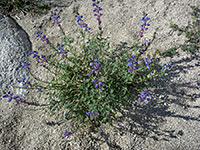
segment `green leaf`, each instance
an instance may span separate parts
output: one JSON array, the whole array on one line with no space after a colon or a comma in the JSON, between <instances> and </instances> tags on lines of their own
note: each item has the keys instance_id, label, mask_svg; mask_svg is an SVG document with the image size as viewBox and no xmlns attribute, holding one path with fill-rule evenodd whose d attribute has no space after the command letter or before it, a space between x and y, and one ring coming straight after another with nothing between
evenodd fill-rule
<instances>
[{"instance_id":1,"label":"green leaf","mask_svg":"<svg viewBox=\"0 0 200 150\"><path fill-rule=\"evenodd\" d=\"M31 8L27 5L26 5L22 8L24 9L28 9Z\"/></svg>"},{"instance_id":2,"label":"green leaf","mask_svg":"<svg viewBox=\"0 0 200 150\"><path fill-rule=\"evenodd\" d=\"M182 33L183 32L178 32L177 36L178 35L179 37Z\"/></svg>"}]
</instances>

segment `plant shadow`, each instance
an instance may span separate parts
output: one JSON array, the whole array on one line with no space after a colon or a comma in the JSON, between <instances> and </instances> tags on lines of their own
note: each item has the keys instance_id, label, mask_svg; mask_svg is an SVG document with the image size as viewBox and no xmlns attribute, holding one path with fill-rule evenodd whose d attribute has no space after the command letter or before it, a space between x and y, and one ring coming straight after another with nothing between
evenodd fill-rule
<instances>
[{"instance_id":1,"label":"plant shadow","mask_svg":"<svg viewBox=\"0 0 200 150\"><path fill-rule=\"evenodd\" d=\"M116 127L112 124L111 126L113 127L122 135L126 133L134 133L138 137L144 140L148 137L156 141L169 141L172 139L181 137L185 134L183 130L172 129L170 130L162 128L162 125L167 122L167 118L173 118L182 119L186 121L200 121L200 117L195 117L188 115L184 115L182 111L178 112L173 111L173 107L179 107L183 110L187 110L190 108L195 108L199 110L200 106L193 106L188 103L190 102L194 102L200 97L200 93L194 92L191 94L186 94L185 87L190 91L194 89L199 89L200 84L199 81L180 83L182 82L174 82L178 80L172 80L180 77L180 74L187 74L191 69L196 67L200 65L199 63L193 63L190 65L193 61L200 62L200 56L191 56L189 57L180 59L172 62L174 66L161 78L156 79L152 80L156 88L154 91L154 98L147 103L141 104L136 103L138 102L133 102L133 104L123 109L117 110L123 115L118 118L118 122L126 122L126 125L124 129L119 128L121 127ZM104 140L103 141L94 137L95 141L99 141L106 142L110 149L124 149L114 140L109 140L112 136L108 133L103 133L102 136ZM133 47L127 47L127 43L121 43L120 47L131 49ZM157 68L162 68L162 66L158 65ZM132 148L137 145L133 144ZM190 63L186 65L183 63ZM117 52L118 48L114 51ZM194 85L194 83L195 82L198 84ZM135 101L135 99L132 100Z\"/></svg>"}]
</instances>

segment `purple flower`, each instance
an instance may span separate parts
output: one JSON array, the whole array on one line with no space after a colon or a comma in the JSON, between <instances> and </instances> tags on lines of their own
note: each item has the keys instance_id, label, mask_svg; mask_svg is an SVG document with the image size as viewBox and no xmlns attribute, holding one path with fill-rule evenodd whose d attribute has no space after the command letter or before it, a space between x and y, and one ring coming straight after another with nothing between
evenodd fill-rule
<instances>
[{"instance_id":1,"label":"purple flower","mask_svg":"<svg viewBox=\"0 0 200 150\"><path fill-rule=\"evenodd\" d=\"M26 69L30 70L29 65L30 67L30 63L28 63L28 62L24 64L22 60L21 59L22 67L22 68L26 68Z\"/></svg>"},{"instance_id":2,"label":"purple flower","mask_svg":"<svg viewBox=\"0 0 200 150\"><path fill-rule=\"evenodd\" d=\"M37 93L42 92L42 89L40 88L38 88Z\"/></svg>"},{"instance_id":3,"label":"purple flower","mask_svg":"<svg viewBox=\"0 0 200 150\"><path fill-rule=\"evenodd\" d=\"M45 56L42 56L40 60L42 61L40 61L41 65L39 66L44 66L43 62L44 64L44 62L48 63L48 62Z\"/></svg>"},{"instance_id":4,"label":"purple flower","mask_svg":"<svg viewBox=\"0 0 200 150\"><path fill-rule=\"evenodd\" d=\"M101 124L99 131L100 133L103 132L102 126Z\"/></svg>"},{"instance_id":5,"label":"purple flower","mask_svg":"<svg viewBox=\"0 0 200 150\"><path fill-rule=\"evenodd\" d=\"M146 89L146 90L141 92L140 97L138 101L139 103L143 103L143 102L147 103L152 97L152 93L150 93L150 89Z\"/></svg>"},{"instance_id":6,"label":"purple flower","mask_svg":"<svg viewBox=\"0 0 200 150\"><path fill-rule=\"evenodd\" d=\"M149 66L150 65L153 63L152 60L153 59L147 58L144 59L145 64L147 67L147 69L150 69Z\"/></svg>"},{"instance_id":7,"label":"purple flower","mask_svg":"<svg viewBox=\"0 0 200 150\"><path fill-rule=\"evenodd\" d=\"M96 78L90 82L94 83L97 82L98 82L95 87L96 88L100 87L99 88L101 92L102 91L103 85L104 82L99 80L100 79Z\"/></svg>"},{"instance_id":8,"label":"purple flower","mask_svg":"<svg viewBox=\"0 0 200 150\"><path fill-rule=\"evenodd\" d=\"M41 56L39 56L37 51L32 51L34 52L30 52L29 55L33 55L32 58L36 58L34 57L38 58Z\"/></svg>"},{"instance_id":9,"label":"purple flower","mask_svg":"<svg viewBox=\"0 0 200 150\"><path fill-rule=\"evenodd\" d=\"M65 131L65 133L64 138L65 138L71 135L73 133Z\"/></svg>"},{"instance_id":10,"label":"purple flower","mask_svg":"<svg viewBox=\"0 0 200 150\"><path fill-rule=\"evenodd\" d=\"M43 34L43 32L36 31L37 37L38 37L44 42L45 40L47 44L50 44L50 42L48 38L47 39L46 35Z\"/></svg>"},{"instance_id":11,"label":"purple flower","mask_svg":"<svg viewBox=\"0 0 200 150\"><path fill-rule=\"evenodd\" d=\"M40 63L42 64L39 66L44 66L43 62L44 64L44 62L48 63L48 62L45 56L39 56L37 51L32 51L34 52L30 52L29 55L33 55L32 58L36 58L36 60L39 64Z\"/></svg>"},{"instance_id":12,"label":"purple flower","mask_svg":"<svg viewBox=\"0 0 200 150\"><path fill-rule=\"evenodd\" d=\"M49 120L47 123L46 121L46 124L51 126L55 126L55 122L53 121L50 122Z\"/></svg>"},{"instance_id":13,"label":"purple flower","mask_svg":"<svg viewBox=\"0 0 200 150\"><path fill-rule=\"evenodd\" d=\"M93 118L97 115L97 111L95 114L93 109L91 112L86 112L87 115L90 116L91 120L93 120Z\"/></svg>"},{"instance_id":14,"label":"purple flower","mask_svg":"<svg viewBox=\"0 0 200 150\"><path fill-rule=\"evenodd\" d=\"M20 82L24 83L25 81L25 77L20 80L18 80L18 83L22 83ZM24 87L24 84L23 85Z\"/></svg>"},{"instance_id":15,"label":"purple flower","mask_svg":"<svg viewBox=\"0 0 200 150\"><path fill-rule=\"evenodd\" d=\"M98 82L95 87L95 88L99 87L100 91L102 91L103 85L104 82L100 81L98 81Z\"/></svg>"},{"instance_id":16,"label":"purple flower","mask_svg":"<svg viewBox=\"0 0 200 150\"><path fill-rule=\"evenodd\" d=\"M133 73L133 70L137 70L137 68L135 66L138 62L134 59L135 57L133 54L132 58L127 59L127 62L130 62L128 63L129 67L128 71L132 73Z\"/></svg>"},{"instance_id":17,"label":"purple flower","mask_svg":"<svg viewBox=\"0 0 200 150\"><path fill-rule=\"evenodd\" d=\"M39 56L37 51L33 51L35 52L30 52L29 55L33 55L32 58L36 58L36 61L39 62L40 56Z\"/></svg>"},{"instance_id":18,"label":"purple flower","mask_svg":"<svg viewBox=\"0 0 200 150\"><path fill-rule=\"evenodd\" d=\"M98 78L96 78L92 81L90 82L94 83L99 80L98 79Z\"/></svg>"},{"instance_id":19,"label":"purple flower","mask_svg":"<svg viewBox=\"0 0 200 150\"><path fill-rule=\"evenodd\" d=\"M59 16L56 16L56 13L54 13L50 16L54 19L54 23L56 23L60 28L61 26L60 22L61 23L62 22L58 21Z\"/></svg>"},{"instance_id":20,"label":"purple flower","mask_svg":"<svg viewBox=\"0 0 200 150\"><path fill-rule=\"evenodd\" d=\"M8 102L11 102L13 98L18 105L19 103L19 101L25 103L27 103L26 100L25 100L18 96L13 96L13 93L11 93L10 90L7 94L3 95L3 98L9 98Z\"/></svg>"},{"instance_id":21,"label":"purple flower","mask_svg":"<svg viewBox=\"0 0 200 150\"><path fill-rule=\"evenodd\" d=\"M59 54L61 54L61 57L64 61L65 62L67 55L67 51L64 50L64 45L62 43L61 47L56 48L59 50Z\"/></svg>"},{"instance_id":22,"label":"purple flower","mask_svg":"<svg viewBox=\"0 0 200 150\"><path fill-rule=\"evenodd\" d=\"M68 114L69 113L65 113L64 118L67 118Z\"/></svg>"},{"instance_id":23,"label":"purple flower","mask_svg":"<svg viewBox=\"0 0 200 150\"><path fill-rule=\"evenodd\" d=\"M12 94L9 90L8 94L3 95L3 98L9 98L8 102L12 102L11 101L13 98L13 92Z\"/></svg>"},{"instance_id":24,"label":"purple flower","mask_svg":"<svg viewBox=\"0 0 200 150\"><path fill-rule=\"evenodd\" d=\"M30 81L27 81L26 83L25 78L20 79L22 80L18 80L18 83L22 83L22 86L26 88L30 87L31 89L32 87L32 85ZM38 89L37 93L40 92L42 92L42 89L40 88L36 88Z\"/></svg>"},{"instance_id":25,"label":"purple flower","mask_svg":"<svg viewBox=\"0 0 200 150\"><path fill-rule=\"evenodd\" d=\"M26 88L28 88L29 85L32 89L32 84L29 82L31 81L25 82L25 78L20 79L22 80L18 80L18 83L22 83L22 87L23 86Z\"/></svg>"},{"instance_id":26,"label":"purple flower","mask_svg":"<svg viewBox=\"0 0 200 150\"><path fill-rule=\"evenodd\" d=\"M100 17L104 14L102 14L99 12L103 9L99 6L100 1L95 2L97 1L96 0L92 0L93 2L92 6L95 7L93 11L94 12L95 12L94 16L97 16L97 20L100 26L101 23L101 21Z\"/></svg>"},{"instance_id":27,"label":"purple flower","mask_svg":"<svg viewBox=\"0 0 200 150\"><path fill-rule=\"evenodd\" d=\"M150 20L150 18L146 16L149 15L144 13L144 15L141 20L143 21L143 24L140 26L141 30L139 32L139 36L142 37L143 37L145 29L146 30L147 30L149 29L145 26L150 26L150 24L146 22L149 20Z\"/></svg>"},{"instance_id":28,"label":"purple flower","mask_svg":"<svg viewBox=\"0 0 200 150\"><path fill-rule=\"evenodd\" d=\"M146 49L146 47L151 43L149 41L145 39L143 44L142 45L140 49L139 47L139 52L140 52Z\"/></svg>"},{"instance_id":29,"label":"purple flower","mask_svg":"<svg viewBox=\"0 0 200 150\"><path fill-rule=\"evenodd\" d=\"M18 97L18 98L21 103L24 103L29 104L27 101L20 97Z\"/></svg>"},{"instance_id":30,"label":"purple flower","mask_svg":"<svg viewBox=\"0 0 200 150\"><path fill-rule=\"evenodd\" d=\"M85 32L86 30L89 34L90 31L88 31L92 28L89 28L87 24L83 22L83 18L82 20L83 16L75 15L75 16L77 19L77 23L81 28L85 28Z\"/></svg>"},{"instance_id":31,"label":"purple flower","mask_svg":"<svg viewBox=\"0 0 200 150\"><path fill-rule=\"evenodd\" d=\"M101 68L104 66L100 65L102 66L98 65L98 59L95 59L93 62L90 58L89 61L91 62L90 65L91 67L95 67L91 70L91 72L87 74L88 76L92 74L94 71L96 74L97 76L99 72L102 72ZM102 91L103 85L104 82L99 80L100 79L96 78L90 82L94 83L97 82L98 82L95 87L95 88L99 87L100 91Z\"/></svg>"},{"instance_id":32,"label":"purple flower","mask_svg":"<svg viewBox=\"0 0 200 150\"><path fill-rule=\"evenodd\" d=\"M93 65L93 63L90 63L91 68Z\"/></svg>"},{"instance_id":33,"label":"purple flower","mask_svg":"<svg viewBox=\"0 0 200 150\"><path fill-rule=\"evenodd\" d=\"M123 129L126 128L118 123L118 126Z\"/></svg>"},{"instance_id":34,"label":"purple flower","mask_svg":"<svg viewBox=\"0 0 200 150\"><path fill-rule=\"evenodd\" d=\"M100 72L102 72L101 69L103 66L101 65L102 66L98 65L98 59L95 59L93 62L90 58L89 61L91 62L90 65L92 67L94 67L94 69L92 69L90 73L87 74L88 76L92 74L94 71L96 74L96 75ZM94 64L95 62L95 66Z\"/></svg>"},{"instance_id":35,"label":"purple flower","mask_svg":"<svg viewBox=\"0 0 200 150\"><path fill-rule=\"evenodd\" d=\"M168 61L164 67L163 65L163 69L165 69L169 70L172 66L170 65L173 63L169 62L168 64Z\"/></svg>"},{"instance_id":36,"label":"purple flower","mask_svg":"<svg viewBox=\"0 0 200 150\"><path fill-rule=\"evenodd\" d=\"M141 20L143 21L143 25L142 23L141 28L145 27L143 26L150 26L150 24L146 22L149 20L150 20L150 18L146 16L149 14L144 14L144 15Z\"/></svg>"}]
</instances>

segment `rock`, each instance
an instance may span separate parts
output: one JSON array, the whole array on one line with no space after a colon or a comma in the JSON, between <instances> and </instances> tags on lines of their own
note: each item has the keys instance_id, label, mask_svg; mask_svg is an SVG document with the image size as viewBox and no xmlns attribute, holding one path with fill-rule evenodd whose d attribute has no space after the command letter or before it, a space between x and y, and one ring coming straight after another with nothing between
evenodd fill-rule
<instances>
[{"instance_id":1,"label":"rock","mask_svg":"<svg viewBox=\"0 0 200 150\"><path fill-rule=\"evenodd\" d=\"M17 86L18 80L24 77L27 79L29 78L28 72L26 69L22 68L22 65L20 61L21 59L23 62L27 62L28 58L28 51L31 47L31 43L26 32L16 23L14 19L7 17L0 13L0 95L1 97L3 91L8 91L13 85ZM24 91L25 93L25 90L20 90L21 92L16 94L23 94Z\"/></svg>"}]
</instances>

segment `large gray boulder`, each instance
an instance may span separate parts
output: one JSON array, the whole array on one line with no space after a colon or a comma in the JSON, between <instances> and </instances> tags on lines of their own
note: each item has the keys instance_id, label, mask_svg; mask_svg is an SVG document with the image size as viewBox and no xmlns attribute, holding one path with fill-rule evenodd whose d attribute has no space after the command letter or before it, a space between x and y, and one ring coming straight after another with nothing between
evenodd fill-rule
<instances>
[{"instance_id":1,"label":"large gray boulder","mask_svg":"<svg viewBox=\"0 0 200 150\"><path fill-rule=\"evenodd\" d=\"M25 31L17 24L15 20L0 13L0 95L1 97L3 91L7 91L9 89L14 85L17 85L17 80L23 78L24 76L27 80L28 78L28 71L24 68L22 68L22 63L19 61L22 60L23 62L27 62L28 58L28 51L31 47L31 43ZM23 90L18 92L19 94L23 94Z\"/></svg>"}]
</instances>

